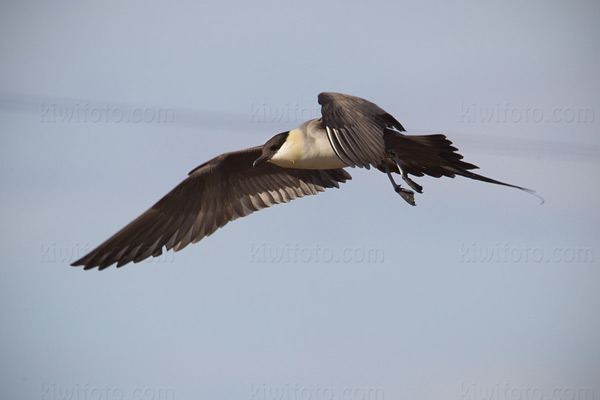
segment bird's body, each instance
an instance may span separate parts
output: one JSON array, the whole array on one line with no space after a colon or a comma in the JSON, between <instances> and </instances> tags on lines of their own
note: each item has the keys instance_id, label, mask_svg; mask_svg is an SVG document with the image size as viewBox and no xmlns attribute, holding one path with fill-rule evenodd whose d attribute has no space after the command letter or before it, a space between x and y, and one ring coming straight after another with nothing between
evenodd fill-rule
<instances>
[{"instance_id":1,"label":"bird's body","mask_svg":"<svg viewBox=\"0 0 600 400\"><path fill-rule=\"evenodd\" d=\"M223 154L212 159L192 170L187 178L144 213L88 254L71 265L83 265L85 269L97 267L101 270L116 262L119 267L132 261L138 262L148 257L161 255L163 247L177 251L208 236L228 222L261 209L308 195L313 195L351 179L344 167L374 167L387 174L396 192L411 205L415 205L413 191L403 188L394 181L392 173L398 173L410 187L421 194L423 188L408 177L428 175L435 177L461 175L469 178L516 188L532 193L531 190L498 181L473 173L477 166L465 162L450 141L442 134L409 136L402 133L404 129L396 119L373 103L357 97L335 93L321 93L318 98L322 108L322 117L305 122L295 129L275 135L262 146Z\"/></svg>"},{"instance_id":2,"label":"bird's body","mask_svg":"<svg viewBox=\"0 0 600 400\"><path fill-rule=\"evenodd\" d=\"M286 168L309 169L328 169L349 167L336 154L330 144L325 127L321 118L308 121L304 123L294 130L288 132L287 139L270 161L274 164Z\"/></svg>"}]
</instances>

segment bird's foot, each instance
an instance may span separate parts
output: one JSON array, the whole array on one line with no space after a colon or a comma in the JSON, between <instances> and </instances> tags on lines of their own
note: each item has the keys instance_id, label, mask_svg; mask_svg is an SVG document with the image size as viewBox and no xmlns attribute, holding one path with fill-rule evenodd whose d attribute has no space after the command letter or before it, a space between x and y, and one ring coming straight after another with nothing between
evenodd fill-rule
<instances>
[{"instance_id":1,"label":"bird's foot","mask_svg":"<svg viewBox=\"0 0 600 400\"><path fill-rule=\"evenodd\" d=\"M415 182L407 176L403 174L402 173L402 177L405 182L413 189L417 192L419 193L423 193L423 187Z\"/></svg>"},{"instance_id":2,"label":"bird's foot","mask_svg":"<svg viewBox=\"0 0 600 400\"><path fill-rule=\"evenodd\" d=\"M397 186L394 189L407 203L413 206L417 206L416 205L414 198L414 192L410 190L402 188L403 187Z\"/></svg>"},{"instance_id":3,"label":"bird's foot","mask_svg":"<svg viewBox=\"0 0 600 400\"><path fill-rule=\"evenodd\" d=\"M414 192L410 190L403 188L395 182L391 174L388 164L385 164L386 173L396 193L398 193L405 201L411 205L415 206L416 204L414 200Z\"/></svg>"},{"instance_id":4,"label":"bird's foot","mask_svg":"<svg viewBox=\"0 0 600 400\"><path fill-rule=\"evenodd\" d=\"M404 181L414 190L419 193L423 193L423 187L412 180L404 170L402 167L399 157L397 153L394 149L389 149L388 151L393 155L399 172Z\"/></svg>"}]
</instances>

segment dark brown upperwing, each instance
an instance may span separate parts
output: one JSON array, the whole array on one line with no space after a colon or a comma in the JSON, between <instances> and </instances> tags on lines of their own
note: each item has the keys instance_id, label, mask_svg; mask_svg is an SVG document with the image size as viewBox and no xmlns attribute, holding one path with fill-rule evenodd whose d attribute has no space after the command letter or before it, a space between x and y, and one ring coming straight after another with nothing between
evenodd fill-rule
<instances>
[{"instance_id":1,"label":"dark brown upperwing","mask_svg":"<svg viewBox=\"0 0 600 400\"><path fill-rule=\"evenodd\" d=\"M76 266L83 265L85 270L97 267L101 270L117 262L117 268L132 261L138 262L151 256L161 256L163 246L168 250L173 249L177 251L207 236L234 219L245 216L255 211L307 195L312 195L331 187L339 187L338 183L351 179L350 175L342 169L320 170L307 170L283 168L267 162L256 167L252 166L253 161L260 156L262 146L220 155L192 170L187 178L145 212L95 249L71 265Z\"/></svg>"},{"instance_id":2,"label":"dark brown upperwing","mask_svg":"<svg viewBox=\"0 0 600 400\"><path fill-rule=\"evenodd\" d=\"M395 128L400 131L404 131L402 125L392 116L375 104L358 97L337 93L325 92L318 95L318 101L322 106L322 118L332 147L340 159L348 165L368 168L372 165L377 166L383 161L386 155L383 136L385 128Z\"/></svg>"}]
</instances>

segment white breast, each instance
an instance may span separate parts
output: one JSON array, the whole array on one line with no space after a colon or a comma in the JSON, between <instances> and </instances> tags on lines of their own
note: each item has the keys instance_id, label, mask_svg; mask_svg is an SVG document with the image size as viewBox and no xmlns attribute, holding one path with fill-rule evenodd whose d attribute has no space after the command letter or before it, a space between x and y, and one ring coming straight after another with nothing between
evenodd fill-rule
<instances>
[{"instance_id":1,"label":"white breast","mask_svg":"<svg viewBox=\"0 0 600 400\"><path fill-rule=\"evenodd\" d=\"M326 169L343 168L349 166L339 159L330 144L325 129L320 128L314 120L300 126L300 127L289 132L288 137L286 141L275 155L271 158L271 162L281 167L303 169Z\"/></svg>"}]
</instances>

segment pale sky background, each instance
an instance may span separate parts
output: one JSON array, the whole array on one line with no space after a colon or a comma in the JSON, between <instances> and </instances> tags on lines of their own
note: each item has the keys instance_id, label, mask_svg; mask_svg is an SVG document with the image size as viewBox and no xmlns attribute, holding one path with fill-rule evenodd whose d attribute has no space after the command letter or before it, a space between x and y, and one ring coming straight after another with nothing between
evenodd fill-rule
<instances>
[{"instance_id":1,"label":"pale sky background","mask_svg":"<svg viewBox=\"0 0 600 400\"><path fill-rule=\"evenodd\" d=\"M0 190L2 228L0 283L0 398L5 399L271 399L478 399L495 392L498 398L600 398L600 187L600 78L600 5L597 1L409 2L344 1L284 2L3 2L0 6ZM368 98L396 116L411 133L445 133L486 176L536 189L546 200L545 205L519 191L464 179L418 178L426 191L411 208L394 193L384 173L350 169L354 179L335 190L262 211L235 222L198 243L155 260L99 272L69 267L70 263L124 226L177 184L194 167L222 152L253 146L318 114L317 93L335 90ZM300 257L269 258L269 251L299 252ZM138 110L148 110L146 121L126 122ZM160 110L171 112L172 119L158 121Z\"/></svg>"}]
</instances>

